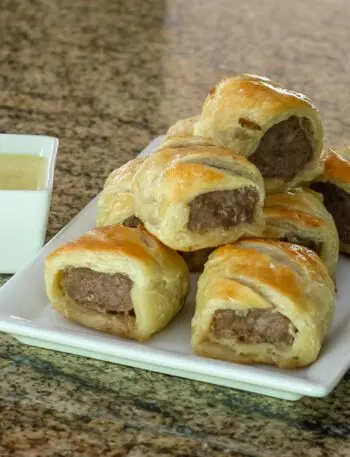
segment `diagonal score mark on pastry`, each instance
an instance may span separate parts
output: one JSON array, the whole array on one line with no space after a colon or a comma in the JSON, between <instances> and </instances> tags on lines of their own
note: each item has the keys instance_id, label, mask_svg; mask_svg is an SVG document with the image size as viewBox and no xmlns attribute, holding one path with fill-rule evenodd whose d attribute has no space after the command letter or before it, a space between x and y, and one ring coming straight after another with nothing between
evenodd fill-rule
<instances>
[{"instance_id":1,"label":"diagonal score mark on pastry","mask_svg":"<svg viewBox=\"0 0 350 457\"><path fill-rule=\"evenodd\" d=\"M203 105L201 114L188 120L183 120L185 135L189 134L191 127L193 137L200 137L221 147L229 148L246 157L258 167L264 178L267 193L271 193L298 185L303 182L310 181L322 171L319 161L323 143L323 130L320 118L316 109L304 95L288 90L281 85L268 79L255 75L241 75L223 80L210 91ZM178 122L168 132L168 142L174 134L180 136L182 124Z\"/></svg>"},{"instance_id":2,"label":"diagonal score mark on pastry","mask_svg":"<svg viewBox=\"0 0 350 457\"><path fill-rule=\"evenodd\" d=\"M188 226L190 230L201 232L219 227L222 227L227 229L241 222L252 222L255 206L258 200L258 195L255 188L251 187L247 187L228 191L217 191L205 193L194 198L190 205L191 208ZM219 171L223 171L234 176L239 176L239 171L233 172L232 168L228 167L226 163L214 158L186 158L179 160L180 163L203 165ZM158 150L165 149L168 147L177 148L183 148L195 146L212 146L207 144L198 137L187 137L175 137L161 145Z\"/></svg>"},{"instance_id":3,"label":"diagonal score mark on pastry","mask_svg":"<svg viewBox=\"0 0 350 457\"><path fill-rule=\"evenodd\" d=\"M137 170L146 159L138 157L128 162L119 168L110 173L105 182L104 187L98 199L97 208L98 210L96 224L98 226L105 226L117 224L122 224L127 227L136 227L143 223L134 215L133 202L133 198L131 192L131 182Z\"/></svg>"},{"instance_id":4,"label":"diagonal score mark on pastry","mask_svg":"<svg viewBox=\"0 0 350 457\"><path fill-rule=\"evenodd\" d=\"M340 150L328 150L322 156L322 160L325 166L323 174L317 178L311 186L313 189L323 195L324 203L327 209L333 216L339 236L340 242L340 251L346 253L350 253L350 148L345 148Z\"/></svg>"},{"instance_id":5,"label":"diagonal score mark on pastry","mask_svg":"<svg viewBox=\"0 0 350 457\"><path fill-rule=\"evenodd\" d=\"M133 200L131 192L131 181L136 171L145 159L136 159L127 163L118 169L114 170L109 176L105 182L104 189L98 201L98 207L97 226L103 226L107 225L121 224L127 227L136 227L143 223L134 215L133 204ZM212 249L205 249L188 253L179 251L179 254L183 257L191 272L198 272L202 271L205 263Z\"/></svg>"},{"instance_id":6,"label":"diagonal score mark on pastry","mask_svg":"<svg viewBox=\"0 0 350 457\"><path fill-rule=\"evenodd\" d=\"M238 363L265 363L287 368L296 368L306 366L314 362L318 356L323 340L333 317L335 302L334 284L323 264L315 253L304 247L282 242L260 239L251 239L220 247L211 254L198 283L195 314L192 323L192 347L197 354Z\"/></svg>"},{"instance_id":7,"label":"diagonal score mark on pastry","mask_svg":"<svg viewBox=\"0 0 350 457\"><path fill-rule=\"evenodd\" d=\"M289 179L293 178L296 174L310 159L312 155L312 144L313 142L311 125L309 119L292 116L291 117L278 123L269 129L262 137L256 150L249 158L259 169L263 176L267 178L279 178ZM159 147L159 149L167 147L182 147L191 144L208 145L213 144L212 139L194 135L195 128L201 116L195 116L190 118L177 121L174 125L169 128L166 139ZM239 125L244 128L261 131L263 129L257 124L242 117L238 119Z\"/></svg>"},{"instance_id":8,"label":"diagonal score mark on pastry","mask_svg":"<svg viewBox=\"0 0 350 457\"><path fill-rule=\"evenodd\" d=\"M244 289L246 294L249 289L250 298L246 297L245 298L251 306L257 298L251 295L254 294L259 297L258 305L258 309L253 309L233 311L227 309L215 311L210 329L211 335L211 339L216 340L228 338L244 343L250 344L255 343L263 343L276 344L277 346L292 344L297 330L287 317L277 311L273 304L269 299L269 295L249 278L238 276L228 276L229 280L235 284L235 288ZM285 254L280 248L284 244L280 244L276 246L252 241L250 245L250 240L241 241L236 244L247 249L253 249L257 252L270 257L273 262L289 267L296 276L297 280L303 281L303 272L302 268ZM265 309L259 309L262 304L268 307ZM268 265L274 269L276 265Z\"/></svg>"},{"instance_id":9,"label":"diagonal score mark on pastry","mask_svg":"<svg viewBox=\"0 0 350 457\"><path fill-rule=\"evenodd\" d=\"M317 253L328 269L332 277L335 278L336 268L338 259L339 245L339 239L336 227L332 216L327 210L325 206L321 195L309 189L300 188L282 192L267 196L264 203L264 213L266 224L263 234L264 238L276 239L292 243L300 244L311 249Z\"/></svg>"},{"instance_id":10,"label":"diagonal score mark on pastry","mask_svg":"<svg viewBox=\"0 0 350 457\"><path fill-rule=\"evenodd\" d=\"M143 162L145 158L137 158L125 164L121 167L113 171L108 177L105 183L104 188L98 200L98 205L97 226L104 226L121 224L127 227L135 227L142 225L142 221L134 215L133 197L131 191L131 182L137 169ZM202 271L205 263L212 249L204 249L188 253L177 251L183 257L191 272L198 272ZM229 171L224 167L222 168Z\"/></svg>"},{"instance_id":11,"label":"diagonal score mark on pastry","mask_svg":"<svg viewBox=\"0 0 350 457\"><path fill-rule=\"evenodd\" d=\"M215 311L210 324L209 335L209 339L217 342L221 344L225 341L229 344L235 341L239 343L252 344L273 344L278 347L289 346L293 344L297 330L287 317L277 310L264 292L251 281L241 277L229 277L230 284L228 286L232 294L232 286L235 290L232 295L237 296L237 289L239 294L245 293L245 298L252 307L249 309L238 310L224 309L219 309ZM281 262L283 257L279 255L271 255L277 263ZM301 277L301 271L293 265L290 265L295 273ZM261 245L257 250L262 253L269 254Z\"/></svg>"},{"instance_id":12,"label":"diagonal score mark on pastry","mask_svg":"<svg viewBox=\"0 0 350 457\"><path fill-rule=\"evenodd\" d=\"M259 199L259 196L256 188L252 186L248 186L231 190L225 190L209 192L196 196L190 203L190 212L188 224L188 228L192 231L197 232L203 232L220 227L228 229L242 222L252 223L255 207ZM235 171L222 161L204 157L188 158L185 157L178 162L189 164L202 165L218 171L227 173L233 176L240 176L244 178L244 173L239 174L239 170Z\"/></svg>"},{"instance_id":13,"label":"diagonal score mark on pastry","mask_svg":"<svg viewBox=\"0 0 350 457\"><path fill-rule=\"evenodd\" d=\"M260 234L263 227L262 206L264 198L264 191L262 177L256 167L244 158L228 150L212 146L189 145L181 147L171 147L158 150L146 159L137 172L132 183L132 192L134 196L135 213L144 223L146 228L172 249L184 251L194 251L217 246L224 243L233 241L245 234Z\"/></svg>"},{"instance_id":14,"label":"diagonal score mark on pastry","mask_svg":"<svg viewBox=\"0 0 350 457\"><path fill-rule=\"evenodd\" d=\"M141 227L129 228L119 225L97 228L59 248L48 256L45 266L45 282L47 294L53 306L67 318L82 325L95 329L139 340L146 340L166 326L182 308L189 290L189 274L187 266L181 256L165 246Z\"/></svg>"}]
</instances>

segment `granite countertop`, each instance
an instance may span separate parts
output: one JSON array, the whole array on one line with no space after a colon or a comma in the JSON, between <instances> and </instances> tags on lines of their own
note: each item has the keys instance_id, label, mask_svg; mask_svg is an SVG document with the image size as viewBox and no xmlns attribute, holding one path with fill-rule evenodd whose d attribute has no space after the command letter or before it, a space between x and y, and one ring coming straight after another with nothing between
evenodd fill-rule
<instances>
[{"instance_id":1,"label":"granite countertop","mask_svg":"<svg viewBox=\"0 0 350 457\"><path fill-rule=\"evenodd\" d=\"M2 0L0 15L1 44L0 101L0 131L47 134L61 138L48 232L48 239L70 220L99 190L109 172L137 154L151 139L165 131L168 125L180 118L196 114L209 88L224 76L242 72L253 72L272 77L310 96L321 112L326 132L326 144L336 146L350 141L349 95L350 61L348 54L350 38L350 11L347 0L324 0L314 3L297 0L291 2L251 0L118 0ZM0 334L0 456L26 457L125 456L207 456L292 457L350 456L350 375L346 376L332 394L324 399L303 399L294 403L55 352L23 346L11 337Z\"/></svg>"}]
</instances>

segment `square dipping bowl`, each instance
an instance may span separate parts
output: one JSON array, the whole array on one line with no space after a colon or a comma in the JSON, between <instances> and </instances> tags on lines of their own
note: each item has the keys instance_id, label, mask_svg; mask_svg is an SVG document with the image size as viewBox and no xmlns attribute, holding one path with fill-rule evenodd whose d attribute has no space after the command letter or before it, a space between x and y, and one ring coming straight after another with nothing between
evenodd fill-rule
<instances>
[{"instance_id":1,"label":"square dipping bowl","mask_svg":"<svg viewBox=\"0 0 350 457\"><path fill-rule=\"evenodd\" d=\"M18 134L0 134L0 154L13 155L20 154L40 156L46 158L46 166L42 188L36 190L0 190L0 273L10 274L15 273L30 261L44 244L51 199L56 158L59 143L57 138L47 136Z\"/></svg>"}]
</instances>

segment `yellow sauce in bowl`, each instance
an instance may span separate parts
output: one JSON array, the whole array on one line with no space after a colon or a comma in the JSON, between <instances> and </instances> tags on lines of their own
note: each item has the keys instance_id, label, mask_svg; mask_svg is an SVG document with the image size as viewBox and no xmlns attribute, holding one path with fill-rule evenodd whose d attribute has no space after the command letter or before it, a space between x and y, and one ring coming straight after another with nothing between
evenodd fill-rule
<instances>
[{"instance_id":1,"label":"yellow sauce in bowl","mask_svg":"<svg viewBox=\"0 0 350 457\"><path fill-rule=\"evenodd\" d=\"M44 188L46 183L47 158L34 155L18 154L0 154L0 190L40 190Z\"/></svg>"}]
</instances>

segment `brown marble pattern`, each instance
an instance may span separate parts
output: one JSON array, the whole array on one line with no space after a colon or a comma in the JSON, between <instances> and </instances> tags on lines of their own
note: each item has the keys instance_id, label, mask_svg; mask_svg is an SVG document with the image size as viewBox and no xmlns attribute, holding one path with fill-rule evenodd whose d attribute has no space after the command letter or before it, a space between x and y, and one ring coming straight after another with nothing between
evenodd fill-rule
<instances>
[{"instance_id":1,"label":"brown marble pattern","mask_svg":"<svg viewBox=\"0 0 350 457\"><path fill-rule=\"evenodd\" d=\"M242 72L253 72L269 76L309 95L321 112L326 132L326 145L337 146L350 141L350 121L348 116L350 65L349 53L350 31L350 11L347 0L294 1L228 0L2 0L0 11L0 131L51 134L61 138L48 231L48 239L70 220L98 191L110 171L132 157L152 139L179 118L196 114L211 86L224 76ZM350 379L348 375L327 399L304 399L294 404L256 395L39 349L24 347L9 336L0 335L0 457L7 457L174 456L301 457L350 456Z\"/></svg>"}]
</instances>

